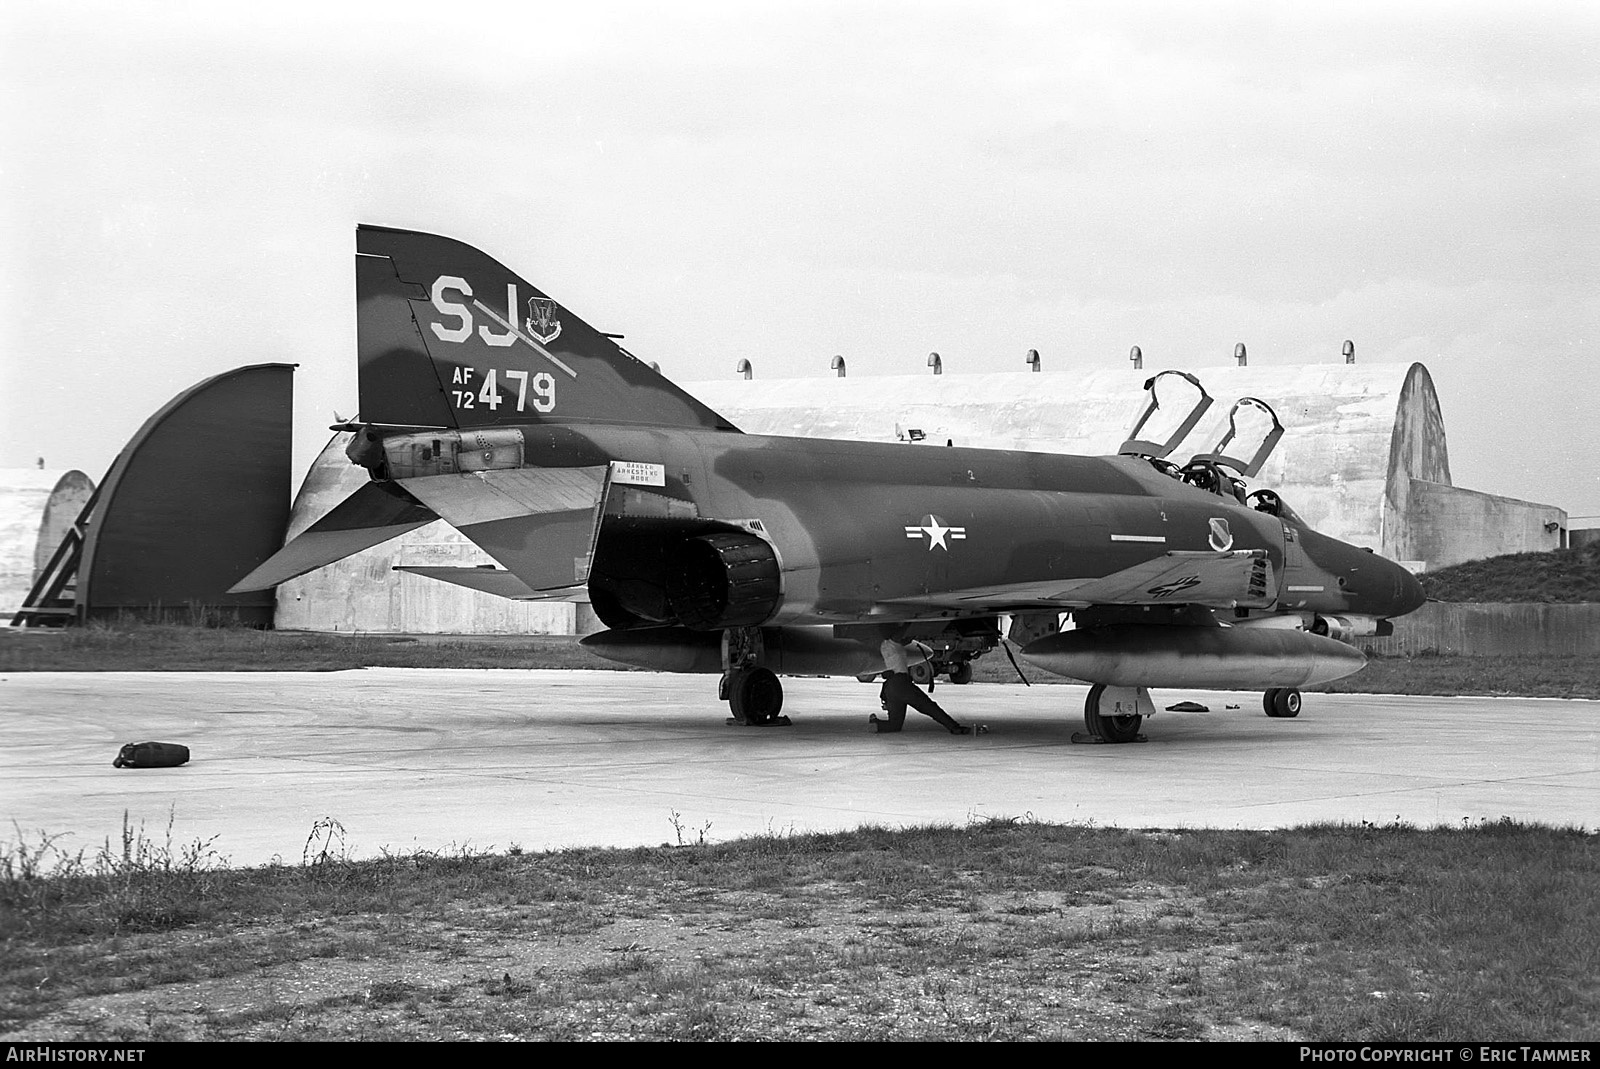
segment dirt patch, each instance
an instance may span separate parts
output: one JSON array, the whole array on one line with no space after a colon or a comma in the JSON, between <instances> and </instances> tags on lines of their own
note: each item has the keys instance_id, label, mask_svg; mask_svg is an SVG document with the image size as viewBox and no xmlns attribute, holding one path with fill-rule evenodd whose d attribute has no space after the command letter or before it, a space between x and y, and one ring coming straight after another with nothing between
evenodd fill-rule
<instances>
[{"instance_id":1,"label":"dirt patch","mask_svg":"<svg viewBox=\"0 0 1600 1069\"><path fill-rule=\"evenodd\" d=\"M125 989L63 1000L4 1040L537 1039L987 1039L1292 1038L1287 1031L1251 1021L1208 1020L1196 996L1239 956L1236 948L1163 949L1160 934L1205 923L1198 899L1151 884L1130 897L1087 903L1056 891L979 895L950 904L884 903L853 900L846 887L822 886L769 893L620 896L599 906L602 917L561 927L546 909L484 908L444 921L364 914L296 925L248 925L197 937L143 936L122 942L120 954L159 949L174 959L164 972L127 977ZM180 963L207 941L228 940L235 967L213 966L221 975L183 977Z\"/></svg>"}]
</instances>

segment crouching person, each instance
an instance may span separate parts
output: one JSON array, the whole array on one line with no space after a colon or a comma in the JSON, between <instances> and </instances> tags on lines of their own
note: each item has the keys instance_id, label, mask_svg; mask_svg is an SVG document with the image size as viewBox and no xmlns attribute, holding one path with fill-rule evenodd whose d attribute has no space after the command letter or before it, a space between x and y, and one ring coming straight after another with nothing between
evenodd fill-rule
<instances>
[{"instance_id":1,"label":"crouching person","mask_svg":"<svg viewBox=\"0 0 1600 1069\"><path fill-rule=\"evenodd\" d=\"M925 654L918 650L915 655L900 643L892 640L884 640L880 647L887 673L880 694L888 719L881 719L875 715L869 716L869 722L878 733L900 732L903 728L907 705L931 718L953 734L966 735L971 733L971 728L959 724L912 681L909 671L911 661L925 659Z\"/></svg>"}]
</instances>

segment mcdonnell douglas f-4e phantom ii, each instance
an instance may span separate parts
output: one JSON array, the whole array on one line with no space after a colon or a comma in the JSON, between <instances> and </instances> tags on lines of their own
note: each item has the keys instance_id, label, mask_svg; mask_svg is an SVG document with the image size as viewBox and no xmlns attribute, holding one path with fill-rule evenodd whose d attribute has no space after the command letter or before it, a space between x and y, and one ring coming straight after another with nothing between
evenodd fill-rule
<instances>
[{"instance_id":1,"label":"mcdonnell douglas f-4e phantom ii","mask_svg":"<svg viewBox=\"0 0 1600 1069\"><path fill-rule=\"evenodd\" d=\"M1366 658L1343 638L1378 633L1424 601L1418 582L1395 562L1313 531L1269 491L1245 497L1224 467L1250 468L1219 450L1181 469L1165 460L1164 446L1135 439L1111 457L747 435L490 256L447 237L361 225L356 254L360 412L347 453L371 480L233 588L264 589L443 517L501 566L404 569L512 599L588 599L607 629L584 642L607 658L664 670L721 674L720 696L746 724L779 720L782 673L870 676L883 670L880 642L921 640L935 651L931 667L965 683L973 657L999 644L1002 616L1026 661L1092 684L1084 713L1089 732L1113 743L1135 739L1156 686L1263 690L1269 716L1296 716L1302 688L1354 673Z\"/></svg>"}]
</instances>

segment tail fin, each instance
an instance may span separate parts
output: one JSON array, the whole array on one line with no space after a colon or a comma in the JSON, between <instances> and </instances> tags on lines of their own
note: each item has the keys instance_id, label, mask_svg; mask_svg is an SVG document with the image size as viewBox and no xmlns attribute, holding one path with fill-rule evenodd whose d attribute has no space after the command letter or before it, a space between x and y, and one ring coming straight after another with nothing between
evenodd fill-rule
<instances>
[{"instance_id":1,"label":"tail fin","mask_svg":"<svg viewBox=\"0 0 1600 1069\"><path fill-rule=\"evenodd\" d=\"M357 227L357 281L360 418L366 424L465 429L531 423L599 423L737 431L731 424L489 256L459 241L423 233L364 225Z\"/></svg>"}]
</instances>

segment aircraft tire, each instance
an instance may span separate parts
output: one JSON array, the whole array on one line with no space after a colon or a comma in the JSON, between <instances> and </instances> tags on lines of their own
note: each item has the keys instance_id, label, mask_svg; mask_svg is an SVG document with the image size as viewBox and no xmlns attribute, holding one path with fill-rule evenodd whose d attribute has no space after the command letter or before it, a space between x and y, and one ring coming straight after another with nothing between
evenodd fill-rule
<instances>
[{"instance_id":1,"label":"aircraft tire","mask_svg":"<svg viewBox=\"0 0 1600 1069\"><path fill-rule=\"evenodd\" d=\"M1098 684L1091 688L1086 699L1084 715L1086 730L1106 743L1129 743L1137 741L1139 730L1142 724L1142 715L1103 716L1100 710L1102 697L1106 687Z\"/></svg>"},{"instance_id":2,"label":"aircraft tire","mask_svg":"<svg viewBox=\"0 0 1600 1069\"><path fill-rule=\"evenodd\" d=\"M1099 703L1106 686L1097 684L1090 687L1085 703L1084 712L1085 731L1090 735L1096 738L1103 738L1101 727L1102 722L1099 713Z\"/></svg>"},{"instance_id":3,"label":"aircraft tire","mask_svg":"<svg viewBox=\"0 0 1600 1069\"><path fill-rule=\"evenodd\" d=\"M1142 724L1142 717L1138 715L1125 715L1123 716L1101 716L1101 736L1104 741L1114 743L1129 743L1137 741L1139 729Z\"/></svg>"},{"instance_id":4,"label":"aircraft tire","mask_svg":"<svg viewBox=\"0 0 1600 1069\"><path fill-rule=\"evenodd\" d=\"M950 683L957 685L969 684L973 676L972 664L968 661L962 661L951 668L948 674Z\"/></svg>"},{"instance_id":5,"label":"aircraft tire","mask_svg":"<svg viewBox=\"0 0 1600 1069\"><path fill-rule=\"evenodd\" d=\"M734 717L748 724L766 724L777 718L783 703L783 692L781 682L773 672L764 668L755 668L736 672L729 685L729 703Z\"/></svg>"},{"instance_id":6,"label":"aircraft tire","mask_svg":"<svg viewBox=\"0 0 1600 1069\"><path fill-rule=\"evenodd\" d=\"M1302 695L1297 689L1289 688L1283 688L1278 690L1273 703L1276 709L1276 715L1281 718L1293 718L1298 716L1302 706Z\"/></svg>"},{"instance_id":7,"label":"aircraft tire","mask_svg":"<svg viewBox=\"0 0 1600 1069\"><path fill-rule=\"evenodd\" d=\"M1279 716L1276 705L1278 696L1281 692L1280 688L1271 688L1264 692L1263 699L1263 706L1265 713L1268 717L1275 718Z\"/></svg>"},{"instance_id":8,"label":"aircraft tire","mask_svg":"<svg viewBox=\"0 0 1600 1069\"><path fill-rule=\"evenodd\" d=\"M932 664L929 660L909 665L908 673L914 683L925 686L934 680L935 672Z\"/></svg>"}]
</instances>

